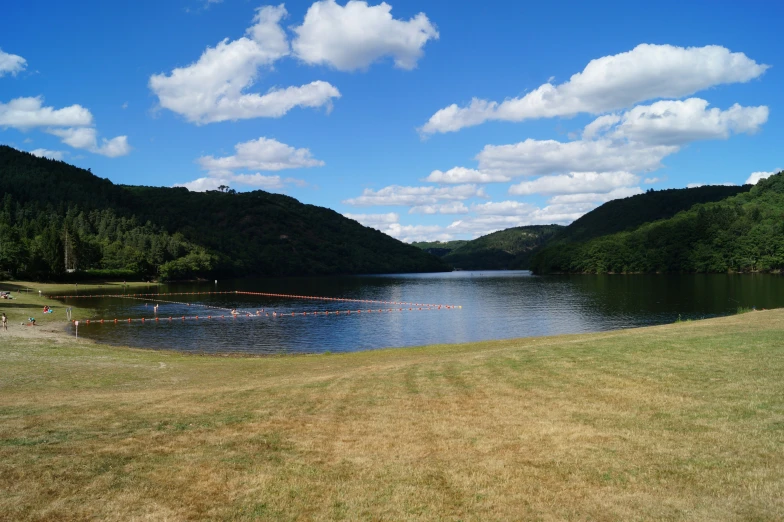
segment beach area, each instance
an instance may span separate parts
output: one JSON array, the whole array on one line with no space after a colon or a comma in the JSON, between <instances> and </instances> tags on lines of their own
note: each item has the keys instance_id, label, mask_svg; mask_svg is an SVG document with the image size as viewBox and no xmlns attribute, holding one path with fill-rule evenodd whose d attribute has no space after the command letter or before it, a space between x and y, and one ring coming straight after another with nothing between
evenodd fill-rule
<instances>
[{"instance_id":1,"label":"beach area","mask_svg":"<svg viewBox=\"0 0 784 522\"><path fill-rule=\"evenodd\" d=\"M9 315L9 331L0 335L0 520L576 520L781 520L784 508L784 309L757 311L720 318L609 332L321 355L261 357L223 357L109 346L73 336L62 305L38 296L66 290L66 286L16 284L12 300L0 300L0 308ZM91 310L74 308L74 317L89 317ZM40 314L45 303L55 308L54 314ZM21 326L30 315L36 317L36 326Z\"/></svg>"}]
</instances>

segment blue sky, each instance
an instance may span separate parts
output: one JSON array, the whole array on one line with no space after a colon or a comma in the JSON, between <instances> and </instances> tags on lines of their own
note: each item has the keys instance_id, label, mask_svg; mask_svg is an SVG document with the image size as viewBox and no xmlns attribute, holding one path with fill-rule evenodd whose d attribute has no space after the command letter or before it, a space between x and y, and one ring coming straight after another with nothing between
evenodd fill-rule
<instances>
[{"instance_id":1,"label":"blue sky","mask_svg":"<svg viewBox=\"0 0 784 522\"><path fill-rule=\"evenodd\" d=\"M261 189L288 194L304 202L329 207L404 240L471 238L499 229L528 224L567 223L605 201L647 190L700 184L743 183L782 168L782 45L780 35L784 6L781 2L669 2L539 3L499 1L479 2L291 2L273 5L245 0L174 0L163 2L49 2L32 0L5 5L0 24L0 143L73 163L117 183L172 186L181 183L197 191L227 184L240 191Z\"/></svg>"}]
</instances>

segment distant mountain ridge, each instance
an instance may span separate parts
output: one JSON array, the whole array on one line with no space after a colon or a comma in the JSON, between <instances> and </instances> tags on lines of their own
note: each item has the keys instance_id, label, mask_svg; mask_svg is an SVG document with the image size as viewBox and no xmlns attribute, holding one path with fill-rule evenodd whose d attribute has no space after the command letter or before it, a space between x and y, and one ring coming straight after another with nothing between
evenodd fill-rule
<instances>
[{"instance_id":1,"label":"distant mountain ridge","mask_svg":"<svg viewBox=\"0 0 784 522\"><path fill-rule=\"evenodd\" d=\"M303 204L291 197L259 191L243 193L191 192L184 188L121 186L66 163L37 157L6 146L0 148L0 270L41 277L57 277L72 269L128 272L173 279L214 276L268 276L442 271L450 269L440 259L326 208Z\"/></svg>"}]
</instances>

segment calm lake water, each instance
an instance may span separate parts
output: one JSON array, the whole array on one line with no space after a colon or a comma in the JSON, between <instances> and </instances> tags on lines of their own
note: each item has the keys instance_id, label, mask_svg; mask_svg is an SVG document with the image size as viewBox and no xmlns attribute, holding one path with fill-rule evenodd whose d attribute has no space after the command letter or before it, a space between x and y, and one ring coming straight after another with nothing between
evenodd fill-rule
<instances>
[{"instance_id":1,"label":"calm lake water","mask_svg":"<svg viewBox=\"0 0 784 522\"><path fill-rule=\"evenodd\" d=\"M735 313L739 307L771 308L784 306L784 277L776 275L603 275L534 276L526 271L454 272L450 273L219 281L215 283L154 285L148 292L246 291L463 306L457 309L424 310L366 313L367 309L397 309L402 306L233 294L165 297L161 299L191 302L191 306L155 301L108 298L79 300L98 309L97 318L154 317L153 304L159 302L159 318L213 314L213 320L200 320L96 324L80 327L79 335L114 344L199 352L291 353L343 352L382 348L601 331L674 322L678 318L695 319ZM250 312L281 313L340 310L342 314L325 316L261 317L216 320L214 316L228 312L198 307L198 303Z\"/></svg>"}]
</instances>

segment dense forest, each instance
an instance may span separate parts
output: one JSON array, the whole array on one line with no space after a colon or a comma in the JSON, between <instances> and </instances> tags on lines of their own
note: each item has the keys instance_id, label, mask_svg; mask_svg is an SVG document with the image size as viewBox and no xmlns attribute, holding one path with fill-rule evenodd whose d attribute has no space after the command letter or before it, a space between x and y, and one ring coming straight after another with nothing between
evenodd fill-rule
<instances>
[{"instance_id":1,"label":"dense forest","mask_svg":"<svg viewBox=\"0 0 784 522\"><path fill-rule=\"evenodd\" d=\"M446 255L469 242L468 240L453 240L451 241L414 242L411 243L412 245L438 257L442 258Z\"/></svg>"},{"instance_id":2,"label":"dense forest","mask_svg":"<svg viewBox=\"0 0 784 522\"><path fill-rule=\"evenodd\" d=\"M651 189L644 193L629 197L608 202L580 217L553 237L551 244L566 242L584 241L593 238L633 229L646 223L674 216L680 211L687 210L696 204L719 201L750 190L751 185L739 186L728 186L714 185L693 188L656 190Z\"/></svg>"},{"instance_id":3,"label":"dense forest","mask_svg":"<svg viewBox=\"0 0 784 522\"><path fill-rule=\"evenodd\" d=\"M530 256L546 243L559 231L565 227L557 225L532 226L516 227L495 232L465 243L445 254L442 259L453 267L465 270L481 270L528 269Z\"/></svg>"},{"instance_id":4,"label":"dense forest","mask_svg":"<svg viewBox=\"0 0 784 522\"><path fill-rule=\"evenodd\" d=\"M0 145L0 270L17 277L52 279L85 276L144 277L170 279L220 276L262 276L441 271L450 269L436 257L322 207L303 204L292 198L260 191L241 193L230 191L189 192L186 188L125 187L63 162L41 158Z\"/></svg>"},{"instance_id":5,"label":"dense forest","mask_svg":"<svg viewBox=\"0 0 784 522\"><path fill-rule=\"evenodd\" d=\"M592 238L584 241L569 241L568 237L553 242L538 252L532 260L532 269L537 273L569 272L590 273L679 272L745 272L779 270L784 269L784 171L766 179L736 195L717 201L697 204L670 217L646 223L621 232L604 235L588 233L580 237Z\"/></svg>"}]
</instances>

